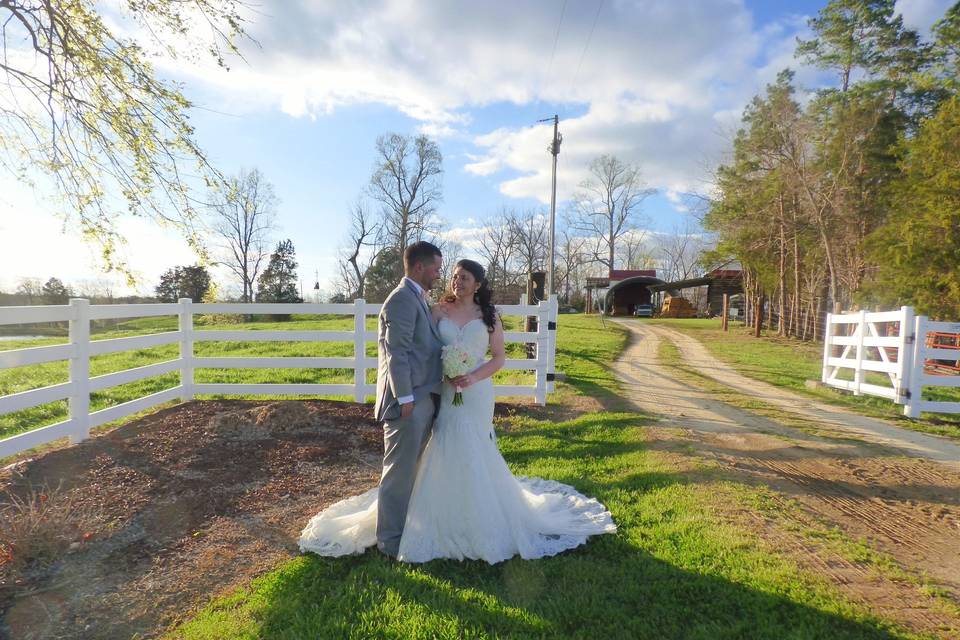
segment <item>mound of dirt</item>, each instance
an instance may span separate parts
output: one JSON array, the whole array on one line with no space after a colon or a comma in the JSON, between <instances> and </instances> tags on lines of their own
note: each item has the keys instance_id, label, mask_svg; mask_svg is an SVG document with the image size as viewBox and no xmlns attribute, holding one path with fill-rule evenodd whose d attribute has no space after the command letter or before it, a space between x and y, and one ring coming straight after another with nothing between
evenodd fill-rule
<instances>
[{"instance_id":1,"label":"mound of dirt","mask_svg":"<svg viewBox=\"0 0 960 640\"><path fill-rule=\"evenodd\" d=\"M297 539L308 518L331 503L374 486L379 478L383 435L366 405L324 401L220 401L195 401L166 409L70 447L49 451L0 471L0 510L9 506L11 496L24 498L40 487L60 487L56 499L67 499L91 515L89 526L77 528L76 539L61 556L43 563L33 562L14 572L0 562L0 638L30 639L155 637L216 594L230 590L298 554Z\"/></svg>"}]
</instances>

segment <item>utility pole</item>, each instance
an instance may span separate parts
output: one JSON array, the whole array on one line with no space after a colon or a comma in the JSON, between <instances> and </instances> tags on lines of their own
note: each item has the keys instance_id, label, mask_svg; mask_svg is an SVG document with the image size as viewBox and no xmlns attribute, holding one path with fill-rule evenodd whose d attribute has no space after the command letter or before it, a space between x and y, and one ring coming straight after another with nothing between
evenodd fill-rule
<instances>
[{"instance_id":1,"label":"utility pole","mask_svg":"<svg viewBox=\"0 0 960 640\"><path fill-rule=\"evenodd\" d=\"M547 150L553 155L552 164L552 184L549 231L549 253L547 269L546 298L555 294L554 284L555 258L555 221L556 199L556 183L557 161L562 140L562 136L558 131L558 114L552 117L540 120L537 122L546 122L553 121L553 139Z\"/></svg>"}]
</instances>

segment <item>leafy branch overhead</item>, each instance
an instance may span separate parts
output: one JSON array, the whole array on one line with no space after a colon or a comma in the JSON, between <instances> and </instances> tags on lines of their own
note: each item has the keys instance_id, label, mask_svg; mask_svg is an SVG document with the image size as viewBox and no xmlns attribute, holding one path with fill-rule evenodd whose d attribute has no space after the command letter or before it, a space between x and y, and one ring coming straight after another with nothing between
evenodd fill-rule
<instances>
[{"instance_id":1,"label":"leafy branch overhead","mask_svg":"<svg viewBox=\"0 0 960 640\"><path fill-rule=\"evenodd\" d=\"M244 35L240 0L184 0L173 2L125 1L119 23L144 36L138 39L115 31L101 15L103 8L91 0L0 0L0 83L0 164L18 179L42 187L50 186L65 219L78 225L87 240L99 247L106 269L116 269L132 281L131 271L118 251L124 240L117 224L122 215L140 216L182 230L195 250L204 253L196 228L202 203L191 195L192 187L217 187L223 178L196 143L187 113L192 105L178 86L157 77L151 60L160 54L172 59L196 60L200 55L210 55L225 68L227 55L237 54L236 41ZM202 53L188 43L204 43Z\"/></svg>"}]
</instances>

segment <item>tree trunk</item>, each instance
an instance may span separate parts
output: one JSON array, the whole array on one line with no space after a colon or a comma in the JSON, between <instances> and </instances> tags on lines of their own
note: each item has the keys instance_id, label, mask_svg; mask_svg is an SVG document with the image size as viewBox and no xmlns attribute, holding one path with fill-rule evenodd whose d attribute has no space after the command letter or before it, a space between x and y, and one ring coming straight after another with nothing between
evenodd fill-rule
<instances>
[{"instance_id":1,"label":"tree trunk","mask_svg":"<svg viewBox=\"0 0 960 640\"><path fill-rule=\"evenodd\" d=\"M778 298L778 336L784 336L786 331L786 327L784 315L785 311L786 279L786 238L783 196L782 191L778 196L779 224L779 231Z\"/></svg>"},{"instance_id":2,"label":"tree trunk","mask_svg":"<svg viewBox=\"0 0 960 640\"><path fill-rule=\"evenodd\" d=\"M763 298L761 293L758 293L756 300L755 298L754 329L754 337L759 338L761 333L762 319Z\"/></svg>"},{"instance_id":3,"label":"tree trunk","mask_svg":"<svg viewBox=\"0 0 960 640\"><path fill-rule=\"evenodd\" d=\"M794 286L793 309L793 334L795 338L798 334L798 325L797 325L801 302L799 297L801 296L799 274L799 251L796 226L794 223L793 247L794 261Z\"/></svg>"}]
</instances>

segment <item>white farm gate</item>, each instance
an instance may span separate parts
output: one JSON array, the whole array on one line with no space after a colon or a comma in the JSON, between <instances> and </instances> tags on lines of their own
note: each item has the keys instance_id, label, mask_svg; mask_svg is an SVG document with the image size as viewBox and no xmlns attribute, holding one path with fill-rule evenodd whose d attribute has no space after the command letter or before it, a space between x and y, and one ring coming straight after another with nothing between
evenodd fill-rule
<instances>
[{"instance_id":1,"label":"white farm gate","mask_svg":"<svg viewBox=\"0 0 960 640\"><path fill-rule=\"evenodd\" d=\"M864 311L846 314L827 314L822 373L822 382L829 386L850 391L855 395L867 394L886 398L904 406L904 415L917 418L921 412L960 413L960 401L924 399L924 390L932 387L960 388L960 323L934 322L923 316L915 316L913 308L906 306L897 311L870 312Z\"/></svg>"},{"instance_id":2,"label":"white farm gate","mask_svg":"<svg viewBox=\"0 0 960 640\"><path fill-rule=\"evenodd\" d=\"M181 299L178 303L150 304L90 305L87 299L72 299L69 305L0 307L0 325L17 325L52 322L69 322L69 343L0 351L0 370L65 360L69 360L69 381L0 397L0 416L61 400L68 400L69 416L65 421L31 430L0 440L0 459L67 436L72 444L89 438L90 429L173 400L187 401L198 395L351 395L358 402L375 393L375 385L366 382L367 370L377 368L377 359L366 355L367 343L377 341L377 333L366 329L367 316L378 315L381 305L358 300L342 304L243 304L229 303L195 304L189 299ZM554 385L557 307L556 297L535 305L498 305L502 316L537 316L537 332L506 331L505 341L537 345L534 359L507 359L504 369L535 371L534 385L495 385L497 397L528 396L543 406ZM303 314L353 316L353 329L342 331L195 330L194 314ZM353 342L353 355L348 357L197 357L193 344L202 341L249 342L258 341ZM205 368L225 369L248 368L292 369L296 368L353 369L353 381L347 384L290 384L196 383L193 372ZM90 360L93 356L141 349L169 344L179 344L179 358L98 376L90 377ZM170 372L179 372L179 385L90 413L90 393ZM140 318L157 316L178 316L178 330L152 334L91 341L92 320Z\"/></svg>"}]
</instances>

